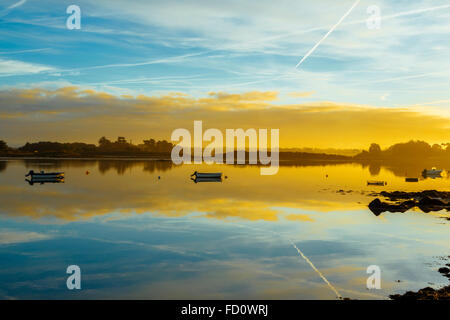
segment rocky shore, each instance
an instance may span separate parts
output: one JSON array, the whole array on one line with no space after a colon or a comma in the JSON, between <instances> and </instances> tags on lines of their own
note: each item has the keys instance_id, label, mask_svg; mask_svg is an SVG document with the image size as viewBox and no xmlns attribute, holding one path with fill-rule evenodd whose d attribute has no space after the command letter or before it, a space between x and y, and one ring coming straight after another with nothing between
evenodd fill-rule
<instances>
[{"instance_id":1,"label":"rocky shore","mask_svg":"<svg viewBox=\"0 0 450 320\"><path fill-rule=\"evenodd\" d=\"M448 285L439 289L435 289L428 287L418 290L417 292L409 291L403 294L397 294L388 296L394 300L450 300L450 285ZM450 280L450 263L448 263L443 267L439 268L438 272ZM450 256L442 258L449 260Z\"/></svg>"},{"instance_id":2,"label":"rocky shore","mask_svg":"<svg viewBox=\"0 0 450 320\"><path fill-rule=\"evenodd\" d=\"M401 294L390 295L389 297L393 300L450 300L450 285L437 290L430 287L428 287L421 289L416 292L409 291L401 295Z\"/></svg>"},{"instance_id":3,"label":"rocky shore","mask_svg":"<svg viewBox=\"0 0 450 320\"><path fill-rule=\"evenodd\" d=\"M397 191L391 192L383 191L375 195L381 196L387 199L390 202L384 202L377 198L370 203L368 207L377 216L384 212L405 212L413 207L417 207L424 212L438 211L445 210L450 211L450 192L431 190L427 190L419 192L407 192Z\"/></svg>"}]
</instances>

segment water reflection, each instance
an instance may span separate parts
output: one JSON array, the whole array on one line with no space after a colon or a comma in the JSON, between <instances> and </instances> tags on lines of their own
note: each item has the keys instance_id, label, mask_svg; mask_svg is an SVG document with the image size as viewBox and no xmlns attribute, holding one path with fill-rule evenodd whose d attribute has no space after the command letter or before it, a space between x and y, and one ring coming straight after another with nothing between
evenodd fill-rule
<instances>
[{"instance_id":1,"label":"water reflection","mask_svg":"<svg viewBox=\"0 0 450 320\"><path fill-rule=\"evenodd\" d=\"M25 179L25 181L29 183L29 185L39 184L52 183L64 183L64 178L52 179L43 179L35 178L33 179Z\"/></svg>"},{"instance_id":2,"label":"water reflection","mask_svg":"<svg viewBox=\"0 0 450 320\"><path fill-rule=\"evenodd\" d=\"M0 172L5 171L7 167L8 162L6 161L4 161L0 160Z\"/></svg>"},{"instance_id":3,"label":"water reflection","mask_svg":"<svg viewBox=\"0 0 450 320\"><path fill-rule=\"evenodd\" d=\"M173 166L169 161L111 160L34 160L9 160L0 173L0 298L73 298L61 278L68 264L79 264L86 274L84 288L76 298L189 298L334 299L335 295L295 249L292 242L308 257L342 295L360 299L385 297L389 294L422 288L430 281L438 285L441 281L434 270L426 265L433 257L448 254L450 240L447 220L435 218L445 215L439 212L373 215L367 207L375 191L415 191L427 189L449 190L448 179L421 179L416 183L406 183L402 172L413 173L407 166L401 168L380 166L376 179L388 181L388 186L366 186L374 172L369 165L351 163L282 165L277 176L261 176L258 166L196 165ZM23 175L30 170L65 171L65 184L36 184L31 186L23 181ZM383 270L383 289L374 293L366 290L366 267L372 264L378 264ZM189 177L194 172L221 172L228 178L219 183L193 183Z\"/></svg>"},{"instance_id":4,"label":"water reflection","mask_svg":"<svg viewBox=\"0 0 450 320\"><path fill-rule=\"evenodd\" d=\"M169 161L86 160L28 160L24 161L11 161L0 184L2 191L0 198L2 202L1 214L13 216L28 216L36 218L47 216L68 220L77 220L114 212L151 212L168 216L180 216L198 212L206 216L221 219L229 217L238 217L243 219L276 221L287 214L285 208L327 212L335 210L358 210L364 208L372 200L370 196L371 192L385 190L391 191L400 190L410 191L428 189L445 190L448 186L448 179L438 180L423 179L418 183L412 184L399 177L393 169L381 167L378 178L388 182L387 186L368 186L367 182L373 174L365 167L357 164L311 165L281 166L279 174L272 176L260 176L258 166L195 165L175 166ZM30 169L44 170L63 169L66 173L65 185L38 185L40 188L28 189L19 178ZM194 170L210 172L223 172L229 177L222 183L191 184L190 176Z\"/></svg>"}]
</instances>

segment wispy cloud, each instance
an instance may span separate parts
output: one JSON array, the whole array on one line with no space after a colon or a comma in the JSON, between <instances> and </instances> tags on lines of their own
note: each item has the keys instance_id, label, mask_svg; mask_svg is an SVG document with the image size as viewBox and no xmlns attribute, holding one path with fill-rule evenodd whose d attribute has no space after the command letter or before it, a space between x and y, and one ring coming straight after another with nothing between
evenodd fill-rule
<instances>
[{"instance_id":1,"label":"wispy cloud","mask_svg":"<svg viewBox=\"0 0 450 320\"><path fill-rule=\"evenodd\" d=\"M37 49L30 49L14 51L1 51L0 54L6 54L4 55L11 54L15 54L28 53L39 52L51 50L51 48L39 48Z\"/></svg>"},{"instance_id":2,"label":"wispy cloud","mask_svg":"<svg viewBox=\"0 0 450 320\"><path fill-rule=\"evenodd\" d=\"M21 6L27 2L27 0L21 0L9 6L7 9L13 9Z\"/></svg>"},{"instance_id":3,"label":"wispy cloud","mask_svg":"<svg viewBox=\"0 0 450 320\"><path fill-rule=\"evenodd\" d=\"M287 94L291 97L298 98L304 98L312 96L315 92L316 91L310 91L306 92L291 92Z\"/></svg>"},{"instance_id":4,"label":"wispy cloud","mask_svg":"<svg viewBox=\"0 0 450 320\"><path fill-rule=\"evenodd\" d=\"M21 0L9 6L5 9L1 11L0 12L0 17L5 15L9 13L10 11L23 5L28 1L26 0Z\"/></svg>"},{"instance_id":5,"label":"wispy cloud","mask_svg":"<svg viewBox=\"0 0 450 320\"><path fill-rule=\"evenodd\" d=\"M54 67L47 66L15 60L10 60L0 59L0 77L20 75L33 74L50 71L55 71Z\"/></svg>"},{"instance_id":6,"label":"wispy cloud","mask_svg":"<svg viewBox=\"0 0 450 320\"><path fill-rule=\"evenodd\" d=\"M37 241L50 239L52 237L51 236L35 232L21 231L20 231L4 229L0 231L0 245L8 245L12 244L32 242Z\"/></svg>"}]
</instances>

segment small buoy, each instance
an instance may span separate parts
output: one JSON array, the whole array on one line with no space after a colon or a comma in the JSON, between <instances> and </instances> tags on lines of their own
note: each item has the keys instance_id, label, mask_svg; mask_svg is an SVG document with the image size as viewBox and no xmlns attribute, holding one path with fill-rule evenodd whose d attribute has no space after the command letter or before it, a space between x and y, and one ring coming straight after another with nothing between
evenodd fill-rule
<instances>
[{"instance_id":1,"label":"small buoy","mask_svg":"<svg viewBox=\"0 0 450 320\"><path fill-rule=\"evenodd\" d=\"M158 178L159 179L161 179L159 175Z\"/></svg>"},{"instance_id":2,"label":"small buoy","mask_svg":"<svg viewBox=\"0 0 450 320\"><path fill-rule=\"evenodd\" d=\"M86 175L89 175L90 173L90 171L88 169L86 172Z\"/></svg>"},{"instance_id":3,"label":"small buoy","mask_svg":"<svg viewBox=\"0 0 450 320\"><path fill-rule=\"evenodd\" d=\"M226 179L229 177L225 176L225 180Z\"/></svg>"},{"instance_id":4,"label":"small buoy","mask_svg":"<svg viewBox=\"0 0 450 320\"><path fill-rule=\"evenodd\" d=\"M328 174L326 174L326 178L328 178Z\"/></svg>"}]
</instances>

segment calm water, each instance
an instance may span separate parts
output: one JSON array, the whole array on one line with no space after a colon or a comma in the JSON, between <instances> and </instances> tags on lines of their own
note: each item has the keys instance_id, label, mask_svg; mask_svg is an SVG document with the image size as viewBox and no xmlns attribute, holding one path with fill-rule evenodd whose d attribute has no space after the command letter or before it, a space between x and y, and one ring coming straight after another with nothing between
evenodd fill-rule
<instances>
[{"instance_id":1,"label":"calm water","mask_svg":"<svg viewBox=\"0 0 450 320\"><path fill-rule=\"evenodd\" d=\"M445 213L425 213L418 211L403 213L384 213L377 217L366 208L372 198L371 191L392 190L450 190L450 178L421 180L417 183L404 183L404 176L417 176L419 168L383 168L348 164L317 166L282 166L276 176L261 176L257 166L173 166L170 162L158 161L11 160L0 162L0 298L49 298L76 299L80 298L169 299L336 299L335 289L344 297L363 299L385 299L389 294L415 290L431 285L437 287L449 282L436 271L443 263L440 257L450 255L449 221L442 219ZM65 183L28 185L23 175L31 169L49 171L60 170L66 173ZM188 178L194 170L224 173L229 178L220 183L194 183ZM66 267L73 264L81 266L83 289L70 291L66 287ZM366 290L366 267L377 264L381 268L382 290ZM367 187L366 180L388 180L387 187ZM318 271L330 282L332 288L323 281ZM309 259L319 271L314 270L305 259ZM294 245L305 255L304 259Z\"/></svg>"}]
</instances>

